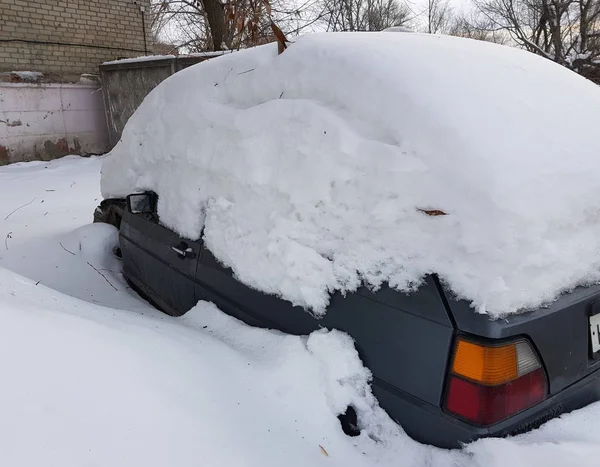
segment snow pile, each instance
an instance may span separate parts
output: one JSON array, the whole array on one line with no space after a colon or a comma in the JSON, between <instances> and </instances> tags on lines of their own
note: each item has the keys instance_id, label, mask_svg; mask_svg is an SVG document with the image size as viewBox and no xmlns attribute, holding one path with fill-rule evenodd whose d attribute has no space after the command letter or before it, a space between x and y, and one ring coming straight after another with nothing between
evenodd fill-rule
<instances>
[{"instance_id":1,"label":"snow pile","mask_svg":"<svg viewBox=\"0 0 600 467\"><path fill-rule=\"evenodd\" d=\"M461 456L422 446L406 437L377 405L369 386L371 376L358 357L352 339L337 331L320 330L304 338L250 327L220 312L213 304L201 303L180 320L100 307L64 295L0 268L0 358L5 382L0 389L0 408L6 429L0 429L0 464L15 466L52 465L71 466L102 465L189 466L201 464L209 466L316 466L327 465L370 466L377 457L391 457L389 441L402 448L404 461L393 465L415 466L413 462L432 450L441 461ZM348 438L342 431L337 416L350 404L356 405L363 434L358 438Z\"/></svg>"},{"instance_id":2,"label":"snow pile","mask_svg":"<svg viewBox=\"0 0 600 467\"><path fill-rule=\"evenodd\" d=\"M329 395L341 403L353 393L352 382L369 375L349 346L352 342L337 333L320 332L306 339L251 329L220 313L213 305L201 304L182 323L171 319L161 321L120 310L105 309L62 295L0 268L0 343L4 382L0 391L0 403L5 429L0 429L0 464L15 466L52 465L72 466L97 465L189 466L201 464L210 466L243 465L326 465L330 460L321 453L320 444L335 459L348 465L367 465L342 431L328 400ZM329 367L337 367L334 361L341 358L348 373L336 372L341 381L334 381L319 361L330 361ZM332 393L326 395L319 386L325 382ZM343 354L322 355L333 347ZM357 456L360 462L349 463Z\"/></svg>"},{"instance_id":3,"label":"snow pile","mask_svg":"<svg viewBox=\"0 0 600 467\"><path fill-rule=\"evenodd\" d=\"M3 423L0 427L0 466L25 467L44 465L75 467L104 465L125 466L239 466L258 467L283 466L414 467L547 466L596 466L600 450L600 435L595 425L600 414L599 403L549 423L540 429L517 438L481 440L461 450L446 451L419 444L408 437L376 403L369 386L370 373L361 364L351 339L338 331L320 330L304 338L250 327L226 315L210 304L200 303L181 319L106 308L71 298L0 268L0 364L3 369L3 383L0 387L0 407ZM356 438L345 436L336 416L350 404L357 408L362 434Z\"/></svg>"},{"instance_id":4,"label":"snow pile","mask_svg":"<svg viewBox=\"0 0 600 467\"><path fill-rule=\"evenodd\" d=\"M69 156L55 161L11 164L0 168L0 234L2 238L0 249L0 265L50 288L87 301L117 308L148 310L150 306L141 301L129 288L121 274L121 264L111 251L118 242L116 229L106 224L85 225L92 221L94 210L101 200L99 188L101 157L89 157Z\"/></svg>"},{"instance_id":5,"label":"snow pile","mask_svg":"<svg viewBox=\"0 0 600 467\"><path fill-rule=\"evenodd\" d=\"M24 81L31 82L36 82L43 78L43 73L39 72L29 71L12 71L11 74L16 75L22 80Z\"/></svg>"},{"instance_id":6,"label":"snow pile","mask_svg":"<svg viewBox=\"0 0 600 467\"><path fill-rule=\"evenodd\" d=\"M160 196L158 208L162 222L188 238L203 237L211 251L247 285L278 295L320 314L325 311L332 290L353 291L363 282L375 288L386 281L402 291L414 288L425 275L436 271L456 294L494 317L541 305L574 286L600 280L600 162L597 133L600 116L600 89L587 80L547 60L516 49L465 39L418 34L359 33L304 36L277 57L275 44L229 55L178 72L152 91L128 123L122 138L103 165L102 190L104 197L121 197L135 190L155 190ZM440 210L448 215L430 216L421 210Z\"/></svg>"}]
</instances>

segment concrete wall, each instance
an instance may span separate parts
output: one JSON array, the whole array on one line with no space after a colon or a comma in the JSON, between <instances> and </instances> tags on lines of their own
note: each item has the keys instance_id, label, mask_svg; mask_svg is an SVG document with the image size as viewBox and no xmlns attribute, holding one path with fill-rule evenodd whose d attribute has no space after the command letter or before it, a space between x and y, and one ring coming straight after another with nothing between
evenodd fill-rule
<instances>
[{"instance_id":1,"label":"concrete wall","mask_svg":"<svg viewBox=\"0 0 600 467\"><path fill-rule=\"evenodd\" d=\"M101 65L100 70L100 77L102 84L102 89L107 116L109 139L112 147L117 143L121 136L125 124L151 90L174 72L172 68L172 60L161 60L109 65Z\"/></svg>"},{"instance_id":2,"label":"concrete wall","mask_svg":"<svg viewBox=\"0 0 600 467\"><path fill-rule=\"evenodd\" d=\"M136 57L151 52L151 37L148 19L149 0L0 0L0 71L37 71L47 74L55 74L54 81L76 81L81 73L97 74L99 63L125 57ZM145 6L146 45L144 41L144 27L140 6Z\"/></svg>"},{"instance_id":3,"label":"concrete wall","mask_svg":"<svg viewBox=\"0 0 600 467\"><path fill-rule=\"evenodd\" d=\"M168 57L152 60L131 61L127 60L120 62L100 65L100 76L107 115L108 128L111 148L117 143L128 120L138 107L149 92L161 82L175 72L195 64L223 54L225 52L210 52L206 53L174 57Z\"/></svg>"},{"instance_id":4,"label":"concrete wall","mask_svg":"<svg viewBox=\"0 0 600 467\"><path fill-rule=\"evenodd\" d=\"M97 83L81 84L52 84L0 83L0 165L15 162L31 160L48 160L70 154L97 154L107 152L109 145L102 95Z\"/></svg>"}]
</instances>

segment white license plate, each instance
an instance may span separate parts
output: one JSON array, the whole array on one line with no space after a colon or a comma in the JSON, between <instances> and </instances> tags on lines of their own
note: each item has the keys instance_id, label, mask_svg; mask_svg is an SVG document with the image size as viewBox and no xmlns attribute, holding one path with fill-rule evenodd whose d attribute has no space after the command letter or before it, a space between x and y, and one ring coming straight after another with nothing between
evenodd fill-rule
<instances>
[{"instance_id":1,"label":"white license plate","mask_svg":"<svg viewBox=\"0 0 600 467\"><path fill-rule=\"evenodd\" d=\"M600 350L600 313L589 317L590 329L590 335L592 347L592 353L594 354Z\"/></svg>"}]
</instances>

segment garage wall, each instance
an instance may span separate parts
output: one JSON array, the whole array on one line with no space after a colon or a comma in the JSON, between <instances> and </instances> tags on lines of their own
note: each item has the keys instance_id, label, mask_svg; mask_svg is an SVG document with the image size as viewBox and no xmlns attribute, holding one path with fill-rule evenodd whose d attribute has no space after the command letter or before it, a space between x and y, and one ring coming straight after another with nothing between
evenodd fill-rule
<instances>
[{"instance_id":1,"label":"garage wall","mask_svg":"<svg viewBox=\"0 0 600 467\"><path fill-rule=\"evenodd\" d=\"M48 160L70 154L98 154L106 152L109 146L102 94L97 83L59 84L0 83L0 165L15 162L34 160Z\"/></svg>"}]
</instances>

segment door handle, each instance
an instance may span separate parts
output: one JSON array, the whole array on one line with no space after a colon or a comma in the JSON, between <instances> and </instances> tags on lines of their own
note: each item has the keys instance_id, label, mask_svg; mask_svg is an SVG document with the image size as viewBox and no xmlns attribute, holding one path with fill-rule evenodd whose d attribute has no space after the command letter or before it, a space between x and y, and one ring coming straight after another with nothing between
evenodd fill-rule
<instances>
[{"instance_id":1,"label":"door handle","mask_svg":"<svg viewBox=\"0 0 600 467\"><path fill-rule=\"evenodd\" d=\"M193 258L194 256L194 252L192 248L190 247L183 249L183 247L177 246L172 246L171 249L178 254L178 256L182 257L183 258Z\"/></svg>"}]
</instances>

